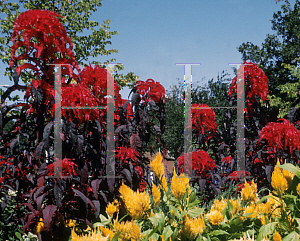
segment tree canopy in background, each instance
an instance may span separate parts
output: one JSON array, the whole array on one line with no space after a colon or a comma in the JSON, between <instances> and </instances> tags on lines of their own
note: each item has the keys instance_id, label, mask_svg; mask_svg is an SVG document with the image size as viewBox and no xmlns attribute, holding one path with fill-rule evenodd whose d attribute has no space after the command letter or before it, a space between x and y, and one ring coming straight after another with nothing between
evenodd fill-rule
<instances>
[{"instance_id":1,"label":"tree canopy in background","mask_svg":"<svg viewBox=\"0 0 300 241\"><path fill-rule=\"evenodd\" d=\"M258 64L260 68L264 71L268 78L269 88L269 93L268 97L273 115L274 119L285 116L289 112L293 102L292 102L291 98L296 97L295 88L289 90L285 87L290 86L288 87L299 85L297 77L291 73L291 66L297 67L300 62L298 58L300 51L300 2L297 0L293 9L288 0L285 0L285 3L281 6L282 10L273 14L272 27L276 34L267 34L267 37L260 47L250 42L244 43L237 48L242 55L242 60L249 60Z\"/></svg>"}]
</instances>

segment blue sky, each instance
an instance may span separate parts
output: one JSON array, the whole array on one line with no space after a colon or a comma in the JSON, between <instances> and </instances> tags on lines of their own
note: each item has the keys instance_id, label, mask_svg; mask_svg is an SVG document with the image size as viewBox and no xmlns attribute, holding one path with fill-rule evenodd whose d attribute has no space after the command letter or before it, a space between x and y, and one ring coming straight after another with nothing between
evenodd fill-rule
<instances>
[{"instance_id":1,"label":"blue sky","mask_svg":"<svg viewBox=\"0 0 300 241\"><path fill-rule=\"evenodd\" d=\"M111 55L124 65L125 69L123 73L133 72L139 76L141 80L153 79L159 82L168 90L172 84L177 83L177 78L183 79L183 66L176 66L175 63L201 63L201 66L193 66L193 84L205 77L203 84L213 77L216 81L216 76L224 70L233 77L233 71L228 63L241 63L241 55L236 48L243 43L249 41L260 46L268 33L272 34L271 23L273 13L279 11L283 2L276 3L272 0L189 0L185 1L181 0L132 0L128 1L116 0L102 0L102 6L92 15L91 20L98 21L101 25L105 19L111 19L110 31L118 31L120 35L112 36L112 44L108 48L118 49L119 53ZM121 91L122 98L127 98L128 90ZM5 68L1 62L0 72L2 76ZM103 62L108 58L104 56L96 59ZM5 79L0 82L6 84L10 82ZM292 8L296 0L290 0Z\"/></svg>"}]
</instances>

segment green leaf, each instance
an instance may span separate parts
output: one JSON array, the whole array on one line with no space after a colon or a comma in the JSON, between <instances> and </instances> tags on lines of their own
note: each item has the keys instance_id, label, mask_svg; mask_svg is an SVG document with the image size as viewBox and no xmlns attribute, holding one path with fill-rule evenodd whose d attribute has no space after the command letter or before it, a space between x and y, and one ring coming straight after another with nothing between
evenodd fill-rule
<instances>
[{"instance_id":1,"label":"green leaf","mask_svg":"<svg viewBox=\"0 0 300 241\"><path fill-rule=\"evenodd\" d=\"M168 225L163 231L162 235L163 235L165 240L168 240L171 236L173 233L172 229L170 225Z\"/></svg>"},{"instance_id":2,"label":"green leaf","mask_svg":"<svg viewBox=\"0 0 300 241\"><path fill-rule=\"evenodd\" d=\"M192 217L197 217L202 214L203 214L204 210L204 208L198 208L196 209L192 209L188 211L187 212L188 215Z\"/></svg>"},{"instance_id":3,"label":"green leaf","mask_svg":"<svg viewBox=\"0 0 300 241\"><path fill-rule=\"evenodd\" d=\"M282 239L282 241L290 241L299 240L299 235L294 231L287 236Z\"/></svg>"},{"instance_id":4,"label":"green leaf","mask_svg":"<svg viewBox=\"0 0 300 241\"><path fill-rule=\"evenodd\" d=\"M267 195L269 196L265 196L260 199L257 203L258 204L262 203L263 202L267 199L269 198L273 198L275 197L271 196Z\"/></svg>"},{"instance_id":5,"label":"green leaf","mask_svg":"<svg viewBox=\"0 0 300 241\"><path fill-rule=\"evenodd\" d=\"M122 232L117 232L114 236L111 241L117 241L119 237L119 236L121 233Z\"/></svg>"},{"instance_id":6,"label":"green leaf","mask_svg":"<svg viewBox=\"0 0 300 241\"><path fill-rule=\"evenodd\" d=\"M272 222L270 223L265 225L260 228L258 238L257 236L257 241L260 241L268 235L273 234L275 232L275 228L278 223L279 222Z\"/></svg>"},{"instance_id":7,"label":"green leaf","mask_svg":"<svg viewBox=\"0 0 300 241\"><path fill-rule=\"evenodd\" d=\"M293 173L300 179L300 168L296 166L294 166L294 165L290 163L288 163L278 166L279 167L283 169L287 170Z\"/></svg>"},{"instance_id":8,"label":"green leaf","mask_svg":"<svg viewBox=\"0 0 300 241\"><path fill-rule=\"evenodd\" d=\"M155 228L156 227L157 227L159 232L162 232L165 222L165 218L163 213L156 213L155 215L149 218L153 224Z\"/></svg>"},{"instance_id":9,"label":"green leaf","mask_svg":"<svg viewBox=\"0 0 300 241\"><path fill-rule=\"evenodd\" d=\"M229 235L229 233L223 230L215 230L211 232L210 231L210 236L227 235Z\"/></svg>"},{"instance_id":10,"label":"green leaf","mask_svg":"<svg viewBox=\"0 0 300 241\"><path fill-rule=\"evenodd\" d=\"M15 236L19 239L21 240L22 239L22 235L18 232L15 232Z\"/></svg>"},{"instance_id":11,"label":"green leaf","mask_svg":"<svg viewBox=\"0 0 300 241\"><path fill-rule=\"evenodd\" d=\"M196 192L194 190L189 197L188 203L191 203L195 201L196 196Z\"/></svg>"},{"instance_id":12,"label":"green leaf","mask_svg":"<svg viewBox=\"0 0 300 241\"><path fill-rule=\"evenodd\" d=\"M160 237L159 234L155 233L153 233L149 240L152 241L157 241L159 238Z\"/></svg>"}]
</instances>

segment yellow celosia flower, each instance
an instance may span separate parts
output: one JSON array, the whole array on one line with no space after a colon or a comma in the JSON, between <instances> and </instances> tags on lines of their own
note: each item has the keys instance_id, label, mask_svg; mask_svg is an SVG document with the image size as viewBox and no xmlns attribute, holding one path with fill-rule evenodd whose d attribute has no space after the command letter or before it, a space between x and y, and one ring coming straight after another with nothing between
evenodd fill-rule
<instances>
[{"instance_id":1,"label":"yellow celosia flower","mask_svg":"<svg viewBox=\"0 0 300 241\"><path fill-rule=\"evenodd\" d=\"M220 223L220 222L224 221L224 217L223 217L222 213L218 212L220 211L214 210L210 212L206 215L206 216L210 223L214 225L219 225Z\"/></svg>"},{"instance_id":2,"label":"yellow celosia flower","mask_svg":"<svg viewBox=\"0 0 300 241\"><path fill-rule=\"evenodd\" d=\"M139 189L136 193L123 183L122 184L119 190L119 191L123 200L125 204L126 209L129 215L134 219L139 219L143 218L146 213L150 208L150 199L149 195L145 192L139 193Z\"/></svg>"},{"instance_id":3,"label":"yellow celosia flower","mask_svg":"<svg viewBox=\"0 0 300 241\"><path fill-rule=\"evenodd\" d=\"M223 210L227 205L227 199L223 199L223 196L221 201L217 199L214 200L214 204L212 205L211 210L216 210L220 212L221 214Z\"/></svg>"},{"instance_id":4,"label":"yellow celosia flower","mask_svg":"<svg viewBox=\"0 0 300 241\"><path fill-rule=\"evenodd\" d=\"M184 175L183 173L178 177L174 168L174 172L172 180L171 189L172 193L176 199L180 200L184 195L186 192L187 187L189 190L189 194L191 191L189 185L189 178Z\"/></svg>"},{"instance_id":5,"label":"yellow celosia flower","mask_svg":"<svg viewBox=\"0 0 300 241\"><path fill-rule=\"evenodd\" d=\"M288 188L288 182L284 176L282 172L282 169L278 167L279 162L277 162L277 166L275 166L275 169L273 173L272 172L272 177L271 184L274 190L281 194L285 192Z\"/></svg>"},{"instance_id":6,"label":"yellow celosia flower","mask_svg":"<svg viewBox=\"0 0 300 241\"><path fill-rule=\"evenodd\" d=\"M240 209L240 205L238 201L239 200L233 200L231 196L230 202L232 203L232 204L234 208L233 211L233 215L235 215L238 211Z\"/></svg>"},{"instance_id":7,"label":"yellow celosia flower","mask_svg":"<svg viewBox=\"0 0 300 241\"><path fill-rule=\"evenodd\" d=\"M66 222L65 227L72 228L76 226L76 220L70 219L69 218Z\"/></svg>"},{"instance_id":8,"label":"yellow celosia flower","mask_svg":"<svg viewBox=\"0 0 300 241\"><path fill-rule=\"evenodd\" d=\"M159 187L152 183L152 193L154 201L155 206L157 207L160 202L161 193Z\"/></svg>"},{"instance_id":9,"label":"yellow celosia flower","mask_svg":"<svg viewBox=\"0 0 300 241\"><path fill-rule=\"evenodd\" d=\"M300 183L298 184L296 189L299 196L300 196Z\"/></svg>"},{"instance_id":10,"label":"yellow celosia flower","mask_svg":"<svg viewBox=\"0 0 300 241\"><path fill-rule=\"evenodd\" d=\"M256 185L252 179L251 187L245 180L245 187L242 189L241 194L241 199L246 202L249 201L257 202L258 200L257 187L257 183Z\"/></svg>"},{"instance_id":11,"label":"yellow celosia flower","mask_svg":"<svg viewBox=\"0 0 300 241\"><path fill-rule=\"evenodd\" d=\"M244 214L248 214L252 213L251 215L246 217L242 217L242 219L247 218L245 219L249 218L253 218L257 217L257 210L255 209L255 205L252 201L251 205L246 207L244 211Z\"/></svg>"},{"instance_id":12,"label":"yellow celosia flower","mask_svg":"<svg viewBox=\"0 0 300 241\"><path fill-rule=\"evenodd\" d=\"M166 192L168 190L167 183L165 176L165 169L163 165L162 158L160 151L159 149L159 152L155 159L150 163L150 165L153 171L158 178L162 183L162 186Z\"/></svg>"},{"instance_id":13,"label":"yellow celosia flower","mask_svg":"<svg viewBox=\"0 0 300 241\"><path fill-rule=\"evenodd\" d=\"M104 227L101 226L100 229L103 235L103 236L107 237L111 240L113 238L115 234L111 229Z\"/></svg>"},{"instance_id":14,"label":"yellow celosia flower","mask_svg":"<svg viewBox=\"0 0 300 241\"><path fill-rule=\"evenodd\" d=\"M276 230L275 228L275 232L273 236L273 241L281 241L281 239L282 239L280 234L276 231Z\"/></svg>"},{"instance_id":15,"label":"yellow celosia flower","mask_svg":"<svg viewBox=\"0 0 300 241\"><path fill-rule=\"evenodd\" d=\"M106 210L107 214L111 217L113 217L113 215L114 213L119 211L119 204L117 200L113 200L115 201L113 203L109 203L106 208Z\"/></svg>"},{"instance_id":16,"label":"yellow celosia flower","mask_svg":"<svg viewBox=\"0 0 300 241\"><path fill-rule=\"evenodd\" d=\"M46 229L45 228L45 227L43 218L40 218L38 223L36 227L36 234L38 234Z\"/></svg>"},{"instance_id":17,"label":"yellow celosia flower","mask_svg":"<svg viewBox=\"0 0 300 241\"><path fill-rule=\"evenodd\" d=\"M203 219L203 217L193 218L186 216L185 215L185 220L184 225L182 230L181 235L183 235L189 240L194 240L199 233L202 234L205 227L205 223Z\"/></svg>"},{"instance_id":18,"label":"yellow celosia flower","mask_svg":"<svg viewBox=\"0 0 300 241\"><path fill-rule=\"evenodd\" d=\"M73 228L71 233L72 239L70 240L75 241L107 241L108 239L108 237L103 237L100 232L100 230L99 228L96 230L88 234L83 235L81 236L77 235Z\"/></svg>"},{"instance_id":19,"label":"yellow celosia flower","mask_svg":"<svg viewBox=\"0 0 300 241\"><path fill-rule=\"evenodd\" d=\"M114 224L114 229L116 233L119 232L121 232L119 238L120 241L136 241L140 240L141 235L141 231L139 227L137 225L133 219L131 222L127 221L126 222L125 224L124 222L118 223L115 219Z\"/></svg>"}]
</instances>

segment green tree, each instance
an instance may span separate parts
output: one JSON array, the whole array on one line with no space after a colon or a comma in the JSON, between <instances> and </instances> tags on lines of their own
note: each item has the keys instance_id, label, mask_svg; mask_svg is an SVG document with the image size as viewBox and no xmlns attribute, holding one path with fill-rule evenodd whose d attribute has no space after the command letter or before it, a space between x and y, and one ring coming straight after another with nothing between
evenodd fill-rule
<instances>
[{"instance_id":1,"label":"green tree","mask_svg":"<svg viewBox=\"0 0 300 241\"><path fill-rule=\"evenodd\" d=\"M300 51L300 2L297 0L293 9L288 0L285 0L285 4L281 5L282 11L273 14L272 27L276 34L268 34L267 37L261 47L257 46L250 42L244 43L237 48L242 55L243 60L249 60L258 64L260 68L262 68L268 78L269 88L269 94L268 98L270 101L270 110L273 114L274 117L282 117L291 103L289 104L291 96L291 92L287 92L283 86L286 84L299 84L296 76L291 74L290 69L283 67L288 65L298 66L300 62L298 58Z\"/></svg>"},{"instance_id":2,"label":"green tree","mask_svg":"<svg viewBox=\"0 0 300 241\"><path fill-rule=\"evenodd\" d=\"M280 90L280 96L277 97L273 95L274 96L269 96L271 106L279 106L279 113L277 117L280 118L285 118L292 108L300 108L299 98L300 82L300 69L293 65L289 64L283 64L284 67L290 71L292 76L297 78L298 80L297 82L293 83L287 83L283 85L279 85L278 87ZM300 57L294 60L299 62Z\"/></svg>"}]
</instances>

